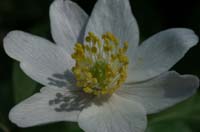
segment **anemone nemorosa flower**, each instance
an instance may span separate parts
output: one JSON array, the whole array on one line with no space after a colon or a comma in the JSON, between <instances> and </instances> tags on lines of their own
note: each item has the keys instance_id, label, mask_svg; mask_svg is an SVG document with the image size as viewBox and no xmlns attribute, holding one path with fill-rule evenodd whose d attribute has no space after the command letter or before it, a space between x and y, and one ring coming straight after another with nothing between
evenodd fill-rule
<instances>
[{"instance_id":1,"label":"anemone nemorosa flower","mask_svg":"<svg viewBox=\"0 0 200 132\"><path fill-rule=\"evenodd\" d=\"M51 32L56 45L45 39L20 31L12 31L4 38L4 47L7 54L20 62L20 66L24 72L34 80L44 85L40 92L35 94L26 100L15 106L10 112L9 117L11 121L21 127L27 127L49 123L60 121L68 121L77 122L82 129L87 132L143 132L147 124L147 119L145 115L158 112L179 102L184 100L193 95L199 86L199 80L196 76L190 75L181 75L174 71L168 71L175 63L181 59L190 48L197 44L198 38L192 30L184 28L174 28L163 31L151 37L139 45L139 35L138 26L135 19L132 14L130 5L128 0L98 0L90 17L76 4L68 0L55 0L50 8Z\"/></svg>"}]
</instances>

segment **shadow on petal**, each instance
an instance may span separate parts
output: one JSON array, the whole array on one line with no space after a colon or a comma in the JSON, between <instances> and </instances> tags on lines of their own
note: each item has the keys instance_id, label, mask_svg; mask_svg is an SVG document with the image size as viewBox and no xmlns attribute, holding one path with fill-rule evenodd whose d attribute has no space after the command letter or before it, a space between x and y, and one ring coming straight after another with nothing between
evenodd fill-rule
<instances>
[{"instance_id":1,"label":"shadow on petal","mask_svg":"<svg viewBox=\"0 0 200 132\"><path fill-rule=\"evenodd\" d=\"M67 93L59 92L55 94L55 98L51 100L49 100L49 105L54 107L54 110L57 112L66 112L77 111L81 111L82 109L87 107L90 106L90 103L94 96L86 94L80 91L71 91Z\"/></svg>"},{"instance_id":2,"label":"shadow on petal","mask_svg":"<svg viewBox=\"0 0 200 132\"><path fill-rule=\"evenodd\" d=\"M67 70L67 71L61 74L62 73L56 73L52 75L52 76L48 78L49 82L48 84L54 86L58 87L59 88L66 88L67 86L67 89L71 89L71 90L75 89L76 85L75 86L76 80L73 74L70 70Z\"/></svg>"}]
</instances>

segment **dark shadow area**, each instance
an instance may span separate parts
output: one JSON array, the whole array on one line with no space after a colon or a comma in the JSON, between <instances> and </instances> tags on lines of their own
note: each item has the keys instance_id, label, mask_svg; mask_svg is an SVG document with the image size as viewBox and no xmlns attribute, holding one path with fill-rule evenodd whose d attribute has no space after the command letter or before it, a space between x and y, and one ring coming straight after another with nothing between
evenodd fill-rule
<instances>
[{"instance_id":1,"label":"dark shadow area","mask_svg":"<svg viewBox=\"0 0 200 132\"><path fill-rule=\"evenodd\" d=\"M58 112L66 112L77 111L81 111L82 109L90 106L91 102L94 97L94 96L77 91L71 91L70 93L66 94L60 93L56 93L55 95L55 99L50 100L49 103L50 106L54 106L55 107L55 111Z\"/></svg>"},{"instance_id":2,"label":"dark shadow area","mask_svg":"<svg viewBox=\"0 0 200 132\"><path fill-rule=\"evenodd\" d=\"M53 76L48 78L49 82L49 85L51 85L61 88L65 88L69 89L74 90L74 87L76 87L75 82L76 84L76 80L73 74L70 70L68 70L62 74L56 73L52 75Z\"/></svg>"}]
</instances>

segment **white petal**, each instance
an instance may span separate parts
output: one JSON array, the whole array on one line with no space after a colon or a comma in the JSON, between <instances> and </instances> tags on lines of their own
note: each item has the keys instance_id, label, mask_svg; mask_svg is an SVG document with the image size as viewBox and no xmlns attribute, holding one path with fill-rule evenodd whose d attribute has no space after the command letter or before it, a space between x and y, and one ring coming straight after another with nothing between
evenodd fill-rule
<instances>
[{"instance_id":1,"label":"white petal","mask_svg":"<svg viewBox=\"0 0 200 132\"><path fill-rule=\"evenodd\" d=\"M71 78L72 80L72 76L70 73L71 68L74 63L73 61L66 51L61 48L60 47L53 44L49 41L36 36L30 35L30 34L19 31L15 31L11 32L5 37L4 42L4 48L7 54L11 57L21 62L21 67L27 75L28 75L33 79L38 82L39 82L44 85L53 85L59 87L66 87L68 81L69 83Z\"/></svg>"},{"instance_id":2,"label":"white petal","mask_svg":"<svg viewBox=\"0 0 200 132\"><path fill-rule=\"evenodd\" d=\"M67 50L70 55L73 51L74 44L80 39L83 37L83 34L82 34L84 30L86 22L87 22L88 18L87 14L76 4L69 0L55 0L51 6L50 9L50 13L51 25L52 35L56 43L62 46Z\"/></svg>"},{"instance_id":3,"label":"white petal","mask_svg":"<svg viewBox=\"0 0 200 132\"><path fill-rule=\"evenodd\" d=\"M62 89L46 88L42 88L41 93L38 93L29 98L17 105L11 110L9 114L9 118L12 122L16 124L20 127L28 127L38 125L55 122L62 121L77 121L78 116L80 112L79 110L75 110L60 112L55 111L55 106L53 106L49 105L49 101L55 99L57 93L66 94L71 94L69 93L64 93L67 92Z\"/></svg>"},{"instance_id":4,"label":"white petal","mask_svg":"<svg viewBox=\"0 0 200 132\"><path fill-rule=\"evenodd\" d=\"M151 37L142 43L142 45L138 48L137 52L134 57L135 62L129 66L129 76L127 80L127 82L135 81L134 82L146 80L156 76L166 71L167 71L183 57L189 49L198 43L198 38L193 31L189 29L179 28L174 28L176 29L171 29L163 31Z\"/></svg>"},{"instance_id":5,"label":"white petal","mask_svg":"<svg viewBox=\"0 0 200 132\"><path fill-rule=\"evenodd\" d=\"M130 5L129 0L98 0L94 8L91 16L89 20L88 24L86 28L86 34L89 32L93 32L99 36L107 32L111 32L112 33L121 40L122 44L126 41L129 42L129 48L128 55L131 56L136 46L137 48L139 41L139 31L137 23L132 13Z\"/></svg>"},{"instance_id":6,"label":"white petal","mask_svg":"<svg viewBox=\"0 0 200 132\"><path fill-rule=\"evenodd\" d=\"M97 102L93 104L89 107L85 109L80 113L78 121L79 125L84 131L89 132L142 132L145 130L146 126L146 115L144 109L140 104L133 101L130 101L120 97L116 95L113 95L112 97L104 102Z\"/></svg>"},{"instance_id":7,"label":"white petal","mask_svg":"<svg viewBox=\"0 0 200 132\"><path fill-rule=\"evenodd\" d=\"M188 98L194 94L199 86L199 80L196 76L188 75L180 75L174 71L170 71L162 74L159 76L153 79L149 80L148 81L139 83L126 85L118 91L117 90L118 95L119 95L125 98L135 101L137 101L144 105L145 108L148 113L154 113L164 109L173 105Z\"/></svg>"}]
</instances>

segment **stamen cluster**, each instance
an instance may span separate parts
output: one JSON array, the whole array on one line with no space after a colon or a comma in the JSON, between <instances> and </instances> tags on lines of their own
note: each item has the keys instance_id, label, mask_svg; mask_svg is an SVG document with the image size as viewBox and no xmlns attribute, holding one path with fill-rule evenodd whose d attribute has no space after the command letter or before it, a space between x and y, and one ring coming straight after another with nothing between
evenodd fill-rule
<instances>
[{"instance_id":1,"label":"stamen cluster","mask_svg":"<svg viewBox=\"0 0 200 132\"><path fill-rule=\"evenodd\" d=\"M126 52L128 48L128 43L126 42L125 41L123 47L119 47L119 41L112 33L108 32L102 35L100 40L94 33L90 32L89 32L85 39L86 40L86 44L76 43L74 48L75 52L71 55L72 57L76 62L75 66L72 69L73 72L76 78L76 85L81 88L82 88L84 92L89 94L100 95L111 94L121 86L121 85L125 80L127 76L128 58L126 55Z\"/></svg>"}]
</instances>

